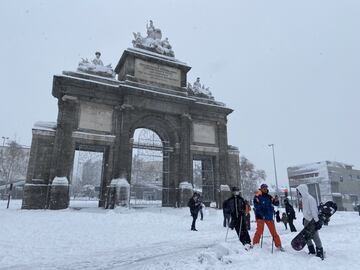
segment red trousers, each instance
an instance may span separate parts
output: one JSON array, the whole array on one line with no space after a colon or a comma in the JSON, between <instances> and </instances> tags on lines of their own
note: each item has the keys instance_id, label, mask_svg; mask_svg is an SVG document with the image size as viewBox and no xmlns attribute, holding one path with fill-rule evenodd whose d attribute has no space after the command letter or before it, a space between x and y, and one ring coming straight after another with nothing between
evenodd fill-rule
<instances>
[{"instance_id":1,"label":"red trousers","mask_svg":"<svg viewBox=\"0 0 360 270\"><path fill-rule=\"evenodd\" d=\"M277 247L281 247L281 241L279 236L276 231L275 227L274 222L273 220L266 220L258 219L256 220L257 226L255 234L253 238L253 243L254 245L259 243L261 236L263 233L264 228L264 224L266 224L274 240L275 246Z\"/></svg>"}]
</instances>

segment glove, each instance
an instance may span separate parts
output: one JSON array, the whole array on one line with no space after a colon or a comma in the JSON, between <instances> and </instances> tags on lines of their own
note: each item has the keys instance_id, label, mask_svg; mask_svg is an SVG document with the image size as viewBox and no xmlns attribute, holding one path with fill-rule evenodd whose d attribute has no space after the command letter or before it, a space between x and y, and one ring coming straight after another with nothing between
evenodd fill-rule
<instances>
[{"instance_id":1,"label":"glove","mask_svg":"<svg viewBox=\"0 0 360 270\"><path fill-rule=\"evenodd\" d=\"M320 230L322 227L322 221L320 220L317 222L315 222L315 230Z\"/></svg>"}]
</instances>

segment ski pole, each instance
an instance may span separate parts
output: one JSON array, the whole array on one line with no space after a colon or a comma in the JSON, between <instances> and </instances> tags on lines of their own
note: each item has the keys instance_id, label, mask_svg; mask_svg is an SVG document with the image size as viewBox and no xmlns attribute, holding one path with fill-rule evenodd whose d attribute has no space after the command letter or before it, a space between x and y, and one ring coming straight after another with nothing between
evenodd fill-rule
<instances>
[{"instance_id":1,"label":"ski pole","mask_svg":"<svg viewBox=\"0 0 360 270\"><path fill-rule=\"evenodd\" d=\"M241 236L242 228L242 224L243 218L242 220L242 216L241 214L240 221L239 235L239 239L241 242Z\"/></svg>"},{"instance_id":2,"label":"ski pole","mask_svg":"<svg viewBox=\"0 0 360 270\"><path fill-rule=\"evenodd\" d=\"M263 239L263 234L262 232L261 239L261 247L262 249Z\"/></svg>"},{"instance_id":3,"label":"ski pole","mask_svg":"<svg viewBox=\"0 0 360 270\"><path fill-rule=\"evenodd\" d=\"M273 254L274 244L274 238L272 233L272 252ZM275 221L273 221L274 225L274 230L275 228ZM274 213L274 218L275 216L275 211Z\"/></svg>"}]
</instances>

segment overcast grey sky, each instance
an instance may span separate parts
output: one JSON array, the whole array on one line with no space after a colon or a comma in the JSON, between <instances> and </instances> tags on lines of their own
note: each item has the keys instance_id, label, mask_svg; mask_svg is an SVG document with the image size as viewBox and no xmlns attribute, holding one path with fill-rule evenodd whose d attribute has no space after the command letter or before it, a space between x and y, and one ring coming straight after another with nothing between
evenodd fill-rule
<instances>
[{"instance_id":1,"label":"overcast grey sky","mask_svg":"<svg viewBox=\"0 0 360 270\"><path fill-rule=\"evenodd\" d=\"M92 58L96 50L101 51L104 64L111 63L115 67L125 48L132 47L132 32L141 32L144 36L146 22L151 19L173 46L176 58L189 64L192 68L187 77L192 83L198 75L204 85L209 86L216 99L225 103L235 111L229 116L228 129L229 144L234 145L259 168L267 172L269 183L273 182L274 176L272 153L268 143L274 143L280 185L287 183L286 167L323 160L336 160L360 167L360 127L359 123L360 109L360 52L360 0L305 0L301 1L273 0L196 1L192 0L112 1L28 1L0 0L0 49L2 62L0 66L1 115L0 136L16 137L22 144L31 145L31 128L36 121L57 121L57 102L51 95L52 76L66 70L75 70L81 58Z\"/></svg>"}]
</instances>

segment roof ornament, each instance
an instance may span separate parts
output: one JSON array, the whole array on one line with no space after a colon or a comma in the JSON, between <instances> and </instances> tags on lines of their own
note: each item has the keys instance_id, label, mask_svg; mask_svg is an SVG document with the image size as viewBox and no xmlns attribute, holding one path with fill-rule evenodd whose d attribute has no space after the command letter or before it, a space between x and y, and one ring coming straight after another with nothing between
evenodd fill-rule
<instances>
[{"instance_id":1,"label":"roof ornament","mask_svg":"<svg viewBox=\"0 0 360 270\"><path fill-rule=\"evenodd\" d=\"M133 47L147 50L163 55L173 57L175 57L174 51L172 50L172 46L171 46L167 37L163 40L161 40L162 38L162 33L160 29L155 27L152 20L150 20L148 26L148 24L146 25L147 33L147 37L143 37L140 32L134 33L136 32L133 33L134 37L133 43Z\"/></svg>"}]
</instances>

